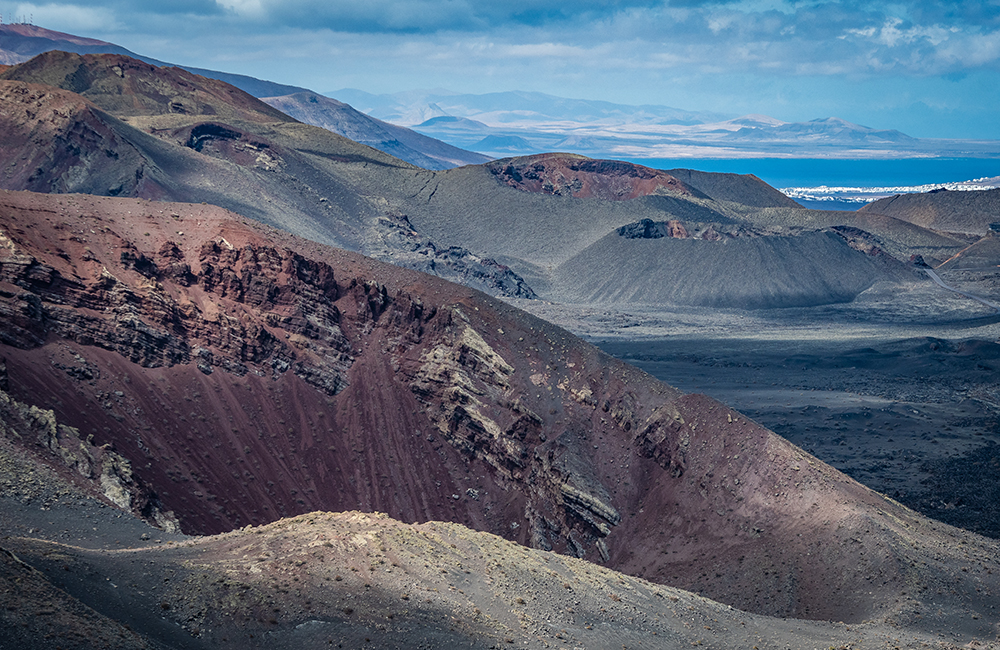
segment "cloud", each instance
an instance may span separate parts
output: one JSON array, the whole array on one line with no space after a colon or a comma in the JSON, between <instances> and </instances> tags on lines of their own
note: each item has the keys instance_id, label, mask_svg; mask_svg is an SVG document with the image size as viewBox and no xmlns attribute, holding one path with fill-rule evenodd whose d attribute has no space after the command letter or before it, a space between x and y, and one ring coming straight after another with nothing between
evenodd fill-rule
<instances>
[{"instance_id":1,"label":"cloud","mask_svg":"<svg viewBox=\"0 0 1000 650\"><path fill-rule=\"evenodd\" d=\"M661 4L663 0L581 0L571 3L560 0L485 2L478 0L368 0L362 3L355 0L214 0L219 7L237 16L278 26L302 28L316 28L353 33L435 33L443 31L483 32L508 26L538 26L566 24L596 20L636 7L653 8Z\"/></svg>"},{"instance_id":2,"label":"cloud","mask_svg":"<svg viewBox=\"0 0 1000 650\"><path fill-rule=\"evenodd\" d=\"M261 18L265 17L267 13L264 0L216 0L216 4L221 8L229 11L241 16L256 18Z\"/></svg>"},{"instance_id":3,"label":"cloud","mask_svg":"<svg viewBox=\"0 0 1000 650\"><path fill-rule=\"evenodd\" d=\"M320 90L351 86L382 92L418 87L442 86L469 92L522 88L572 96L678 105L694 101L685 108L766 113L774 107L811 106L807 118L836 113L855 87L867 89L859 107L891 79L933 89L919 99L928 106L961 88L961 102L974 104L984 91L974 89L973 80L1000 87L1000 0L927 0L889 5L862 0L544 0L366 0L77 0L63 3L30 2L17 5L18 13L31 14L41 26L107 40L161 60L270 78ZM865 122L857 107L854 121Z\"/></svg>"}]
</instances>

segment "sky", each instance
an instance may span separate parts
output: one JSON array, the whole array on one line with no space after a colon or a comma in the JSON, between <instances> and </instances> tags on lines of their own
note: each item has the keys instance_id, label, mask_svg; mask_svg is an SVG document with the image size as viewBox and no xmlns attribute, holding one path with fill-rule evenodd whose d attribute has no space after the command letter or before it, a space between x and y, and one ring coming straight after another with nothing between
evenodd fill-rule
<instances>
[{"instance_id":1,"label":"sky","mask_svg":"<svg viewBox=\"0 0 1000 650\"><path fill-rule=\"evenodd\" d=\"M438 87L464 93L527 90L580 99L597 99L629 104L655 104L728 115L761 114L792 122L834 116L873 128L898 130L919 138L1000 138L1000 0L896 3L762 0L711 1L693 0L532 0L93 0L45 3L0 2L4 22L21 15L42 27L113 42L145 56L183 65L240 73L324 92L353 87L377 94Z\"/></svg>"}]
</instances>

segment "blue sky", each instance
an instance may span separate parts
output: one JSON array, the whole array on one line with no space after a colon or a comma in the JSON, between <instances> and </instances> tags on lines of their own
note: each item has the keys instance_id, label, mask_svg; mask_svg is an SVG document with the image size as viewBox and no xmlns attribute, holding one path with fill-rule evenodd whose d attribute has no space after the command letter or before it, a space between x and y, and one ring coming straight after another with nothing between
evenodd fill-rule
<instances>
[{"instance_id":1,"label":"blue sky","mask_svg":"<svg viewBox=\"0 0 1000 650\"><path fill-rule=\"evenodd\" d=\"M639 104L655 104L735 115L760 113L792 122L834 116L875 128L895 128L917 137L1000 139L1000 0L969 2L906 2L874 5L868 0L854 2L578 0L574 2L539 1L415 0L90 0L66 3L8 3L0 2L5 22L15 15L32 16L36 25L114 42L141 54L176 63L247 74L325 92L349 86L378 94L420 88L441 88L474 93L520 89L571 97Z\"/></svg>"}]
</instances>

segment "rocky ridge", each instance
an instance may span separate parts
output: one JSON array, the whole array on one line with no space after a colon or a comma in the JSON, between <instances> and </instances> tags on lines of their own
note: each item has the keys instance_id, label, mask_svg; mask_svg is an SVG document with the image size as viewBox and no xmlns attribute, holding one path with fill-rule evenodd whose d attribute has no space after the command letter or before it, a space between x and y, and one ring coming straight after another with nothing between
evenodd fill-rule
<instances>
[{"instance_id":1,"label":"rocky ridge","mask_svg":"<svg viewBox=\"0 0 1000 650\"><path fill-rule=\"evenodd\" d=\"M732 410L701 395L685 395L598 351L563 331L467 288L296 238L215 208L122 199L6 192L0 196L0 229L6 239L0 264L3 344L12 399L54 412L56 420L128 460L134 481L155 493L164 511L173 511L184 533L223 532L316 510L378 510L405 522L448 520L522 544L580 557L655 582L697 591L735 607L763 614L846 621L880 618L937 620L901 592L944 584L962 562L981 568L959 577L948 607L971 608L979 617L962 629L973 635L990 626L992 598L974 590L992 591L993 542L934 524L857 484Z\"/></svg>"},{"instance_id":2,"label":"rocky ridge","mask_svg":"<svg viewBox=\"0 0 1000 650\"><path fill-rule=\"evenodd\" d=\"M526 157L502 159L485 165L501 183L525 191L553 195L621 201L656 193L671 192L702 198L707 198L702 193L665 172L625 162L606 160L596 160L569 154L540 154Z\"/></svg>"}]
</instances>

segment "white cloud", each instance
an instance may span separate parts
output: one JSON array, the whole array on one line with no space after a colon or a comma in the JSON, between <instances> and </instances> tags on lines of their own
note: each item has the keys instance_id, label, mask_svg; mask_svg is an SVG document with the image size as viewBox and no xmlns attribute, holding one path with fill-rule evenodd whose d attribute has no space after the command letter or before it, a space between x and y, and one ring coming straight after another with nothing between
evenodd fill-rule
<instances>
[{"instance_id":1,"label":"white cloud","mask_svg":"<svg viewBox=\"0 0 1000 650\"><path fill-rule=\"evenodd\" d=\"M217 6L241 16L253 18L261 18L266 15L265 0L215 0Z\"/></svg>"}]
</instances>

